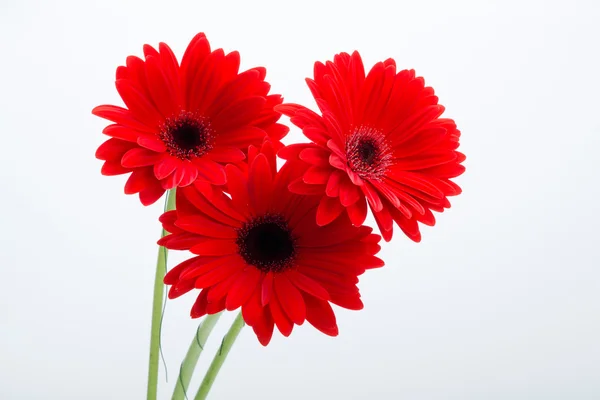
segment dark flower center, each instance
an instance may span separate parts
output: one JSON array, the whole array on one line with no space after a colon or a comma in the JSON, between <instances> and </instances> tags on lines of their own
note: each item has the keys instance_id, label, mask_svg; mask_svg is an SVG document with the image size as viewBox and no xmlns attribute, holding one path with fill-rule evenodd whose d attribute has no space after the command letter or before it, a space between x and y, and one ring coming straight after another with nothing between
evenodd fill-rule
<instances>
[{"instance_id":1,"label":"dark flower center","mask_svg":"<svg viewBox=\"0 0 600 400\"><path fill-rule=\"evenodd\" d=\"M359 142L357 150L358 150L358 154L361 160L368 165L372 164L377 154L377 149L375 145L372 140L364 140Z\"/></svg>"},{"instance_id":2,"label":"dark flower center","mask_svg":"<svg viewBox=\"0 0 600 400\"><path fill-rule=\"evenodd\" d=\"M267 215L253 219L246 223L243 227L239 229L237 243L241 255L247 263L254 266L264 272L280 272L288 268L292 265L296 252L295 241L285 219L279 215Z\"/></svg>"},{"instance_id":3,"label":"dark flower center","mask_svg":"<svg viewBox=\"0 0 600 400\"><path fill-rule=\"evenodd\" d=\"M363 179L372 180L380 180L384 176L387 169L391 164L393 158L391 150L387 144L385 136L382 132L372 128L364 127L360 127L353 132L348 138L346 142L346 155L348 164L351 169Z\"/></svg>"},{"instance_id":4,"label":"dark flower center","mask_svg":"<svg viewBox=\"0 0 600 400\"><path fill-rule=\"evenodd\" d=\"M213 146L214 133L208 120L193 113L185 111L181 111L177 116L166 119L160 129L159 138L163 141L167 148L168 153L173 156L178 158L187 160L202 156L211 150Z\"/></svg>"}]
</instances>

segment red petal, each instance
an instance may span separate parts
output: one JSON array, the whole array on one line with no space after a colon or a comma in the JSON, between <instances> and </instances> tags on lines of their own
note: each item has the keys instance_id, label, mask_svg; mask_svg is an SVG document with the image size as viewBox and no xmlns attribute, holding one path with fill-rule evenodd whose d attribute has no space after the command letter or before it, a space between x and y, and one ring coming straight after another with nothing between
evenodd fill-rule
<instances>
[{"instance_id":1,"label":"red petal","mask_svg":"<svg viewBox=\"0 0 600 400\"><path fill-rule=\"evenodd\" d=\"M297 271L294 270L286 272L286 275L293 284L299 289L320 299L325 300L329 300L329 294L327 290L321 286L318 282L307 276L302 274Z\"/></svg>"},{"instance_id":2,"label":"red petal","mask_svg":"<svg viewBox=\"0 0 600 400\"><path fill-rule=\"evenodd\" d=\"M253 292L259 289L258 285L261 277L261 273L257 268L250 267L243 271L230 289L226 299L226 308L230 311L234 310L240 307L248 301Z\"/></svg>"},{"instance_id":3,"label":"red petal","mask_svg":"<svg viewBox=\"0 0 600 400\"><path fill-rule=\"evenodd\" d=\"M334 167L341 170L346 170L346 166L344 161L339 156L335 154L331 154L329 157L329 163Z\"/></svg>"},{"instance_id":4,"label":"red petal","mask_svg":"<svg viewBox=\"0 0 600 400\"><path fill-rule=\"evenodd\" d=\"M181 196L183 197L197 209L211 218L223 224L235 227L241 227L240 221L231 217L225 213L227 210L220 209L215 205L213 201L209 201L204 195L200 193L194 185L178 189L178 196L181 192Z\"/></svg>"},{"instance_id":5,"label":"red petal","mask_svg":"<svg viewBox=\"0 0 600 400\"><path fill-rule=\"evenodd\" d=\"M321 167L330 167L329 160L329 152L323 149L316 147L310 147L302 150L299 156L300 159L310 164Z\"/></svg>"},{"instance_id":6,"label":"red petal","mask_svg":"<svg viewBox=\"0 0 600 400\"><path fill-rule=\"evenodd\" d=\"M406 171L417 170L435 167L441 165L453 162L457 160L457 154L453 151L438 151L440 152L422 154L407 158L399 159L395 159L395 167Z\"/></svg>"},{"instance_id":7,"label":"red petal","mask_svg":"<svg viewBox=\"0 0 600 400\"><path fill-rule=\"evenodd\" d=\"M344 209L340 202L338 198L334 198L323 196L320 201L317 211L316 217L316 221L319 226L324 226L330 223L336 219L340 215Z\"/></svg>"},{"instance_id":8,"label":"red petal","mask_svg":"<svg viewBox=\"0 0 600 400\"><path fill-rule=\"evenodd\" d=\"M148 88L152 97L153 102L157 107L163 117L168 117L177 111L177 107L176 100L170 86L165 77L161 69L160 58L157 54L146 57L146 73L148 81Z\"/></svg>"},{"instance_id":9,"label":"red petal","mask_svg":"<svg viewBox=\"0 0 600 400\"><path fill-rule=\"evenodd\" d=\"M275 111L276 111L285 115L289 117L291 117L295 115L297 111L305 108L304 106L292 103L285 103L287 104L282 104L275 107Z\"/></svg>"},{"instance_id":10,"label":"red petal","mask_svg":"<svg viewBox=\"0 0 600 400\"><path fill-rule=\"evenodd\" d=\"M328 302L323 300L317 299L309 295L303 295L306 306L306 320L317 329L327 335L332 336L337 336L339 331L337 325L335 315L332 308Z\"/></svg>"},{"instance_id":11,"label":"red petal","mask_svg":"<svg viewBox=\"0 0 600 400\"><path fill-rule=\"evenodd\" d=\"M341 179L339 191L339 196L341 204L345 207L347 207L357 202L363 196L359 187L353 184L347 176L345 176Z\"/></svg>"},{"instance_id":12,"label":"red petal","mask_svg":"<svg viewBox=\"0 0 600 400\"><path fill-rule=\"evenodd\" d=\"M253 97L249 97L232 104L213 117L212 121L216 130L224 132L240 128L251 123L253 119L257 118L264 105L265 105L266 99L260 96L255 96Z\"/></svg>"},{"instance_id":13,"label":"red petal","mask_svg":"<svg viewBox=\"0 0 600 400\"><path fill-rule=\"evenodd\" d=\"M206 242L200 243L190 249L191 253L197 254L215 256L222 256L232 254L236 254L238 251L238 247L234 240L207 240Z\"/></svg>"},{"instance_id":14,"label":"red petal","mask_svg":"<svg viewBox=\"0 0 600 400\"><path fill-rule=\"evenodd\" d=\"M93 114L100 117L111 121L123 126L129 127L134 129L153 134L155 134L155 128L146 126L146 125L136 120L132 115L129 110L121 107L109 105L102 105L94 108L92 111Z\"/></svg>"},{"instance_id":15,"label":"red petal","mask_svg":"<svg viewBox=\"0 0 600 400\"><path fill-rule=\"evenodd\" d=\"M165 190L169 190L177 187L180 183L184 177L185 172L185 168L183 167L183 163L180 163L173 173L166 177L165 179L161 180L161 185Z\"/></svg>"},{"instance_id":16,"label":"red petal","mask_svg":"<svg viewBox=\"0 0 600 400\"><path fill-rule=\"evenodd\" d=\"M306 225L303 227L298 226L293 230L294 234L298 235L298 246L303 247L324 247L359 238L364 231L355 227L351 226L346 218L340 218L325 226L315 228L314 224L314 220L303 221Z\"/></svg>"},{"instance_id":17,"label":"red petal","mask_svg":"<svg viewBox=\"0 0 600 400\"><path fill-rule=\"evenodd\" d=\"M207 305L206 310L207 314L215 314L225 310L225 299L221 299L215 302L208 302Z\"/></svg>"},{"instance_id":18,"label":"red petal","mask_svg":"<svg viewBox=\"0 0 600 400\"><path fill-rule=\"evenodd\" d=\"M372 207L375 212L381 211L383 204L379 196L375 190L370 183L366 182L363 186L361 186L364 194L365 194L370 206Z\"/></svg>"},{"instance_id":19,"label":"red petal","mask_svg":"<svg viewBox=\"0 0 600 400\"><path fill-rule=\"evenodd\" d=\"M230 276L230 277L211 287L207 297L208 302L217 302L223 300L227 295L229 291L235 282L240 276L243 272L239 272Z\"/></svg>"},{"instance_id":20,"label":"red petal","mask_svg":"<svg viewBox=\"0 0 600 400\"><path fill-rule=\"evenodd\" d=\"M154 165L154 173L156 178L160 180L164 179L172 173L181 163L181 161L172 157L165 157Z\"/></svg>"},{"instance_id":21,"label":"red petal","mask_svg":"<svg viewBox=\"0 0 600 400\"><path fill-rule=\"evenodd\" d=\"M134 168L148 166L153 165L160 160L163 156L163 154L154 152L150 150L144 148L136 147L126 152L122 157L121 162L124 167L130 168Z\"/></svg>"},{"instance_id":22,"label":"red petal","mask_svg":"<svg viewBox=\"0 0 600 400\"><path fill-rule=\"evenodd\" d=\"M315 195L322 194L325 190L325 185L318 185L308 184L304 182L302 178L298 178L289 184L288 188L292 193L304 195Z\"/></svg>"},{"instance_id":23,"label":"red petal","mask_svg":"<svg viewBox=\"0 0 600 400\"><path fill-rule=\"evenodd\" d=\"M160 245L173 250L188 250L200 241L202 239L197 235L189 233L178 233L162 237L157 243Z\"/></svg>"},{"instance_id":24,"label":"red petal","mask_svg":"<svg viewBox=\"0 0 600 400\"><path fill-rule=\"evenodd\" d=\"M245 321L248 325L253 326L259 322L262 317L263 313L263 308L260 302L260 294L258 290L251 294L250 299L246 303L242 305L242 314Z\"/></svg>"},{"instance_id":25,"label":"red petal","mask_svg":"<svg viewBox=\"0 0 600 400\"><path fill-rule=\"evenodd\" d=\"M250 203L257 214L262 214L267 211L272 201L273 183L271 173L271 169L266 157L262 153L257 155L250 166L248 186Z\"/></svg>"},{"instance_id":26,"label":"red petal","mask_svg":"<svg viewBox=\"0 0 600 400\"><path fill-rule=\"evenodd\" d=\"M145 95L134 87L130 80L122 79L118 79L116 82L116 87L121 97L135 118L151 126L154 125L158 125L162 117L154 107L150 100L149 102Z\"/></svg>"},{"instance_id":27,"label":"red petal","mask_svg":"<svg viewBox=\"0 0 600 400\"><path fill-rule=\"evenodd\" d=\"M237 239L237 232L230 226L215 222L203 216L197 215L191 215L189 216L180 216L175 224L180 228L190 232L209 237L225 239Z\"/></svg>"},{"instance_id":28,"label":"red petal","mask_svg":"<svg viewBox=\"0 0 600 400\"><path fill-rule=\"evenodd\" d=\"M290 319L296 324L300 325L305 321L306 311L304 301L298 289L282 274L276 274L274 277L274 286L275 292L281 304L283 309Z\"/></svg>"},{"instance_id":29,"label":"red petal","mask_svg":"<svg viewBox=\"0 0 600 400\"><path fill-rule=\"evenodd\" d=\"M114 138L123 140L131 142L137 142L138 138L142 133L131 128L123 126L116 124L112 124L105 127L102 132L106 135Z\"/></svg>"},{"instance_id":30,"label":"red petal","mask_svg":"<svg viewBox=\"0 0 600 400\"><path fill-rule=\"evenodd\" d=\"M235 208L243 214L246 214L248 209L249 203L248 184L246 178L240 169L233 165L230 164L225 167L228 185L228 190L231 196L231 200Z\"/></svg>"},{"instance_id":31,"label":"red petal","mask_svg":"<svg viewBox=\"0 0 600 400\"><path fill-rule=\"evenodd\" d=\"M246 158L245 154L239 148L231 147L218 147L210 151L207 156L212 160L216 162L225 163L234 163L242 161Z\"/></svg>"},{"instance_id":32,"label":"red petal","mask_svg":"<svg viewBox=\"0 0 600 400\"><path fill-rule=\"evenodd\" d=\"M303 181L308 184L324 184L328 183L329 178L331 174L334 170L329 167L325 168L313 166L309 167L303 176Z\"/></svg>"},{"instance_id":33,"label":"red petal","mask_svg":"<svg viewBox=\"0 0 600 400\"><path fill-rule=\"evenodd\" d=\"M288 337L291 333L293 329L293 322L289 318L283 311L283 309L277 297L273 297L272 301L268 304L275 323L279 330L284 336Z\"/></svg>"},{"instance_id":34,"label":"red petal","mask_svg":"<svg viewBox=\"0 0 600 400\"><path fill-rule=\"evenodd\" d=\"M105 161L101 169L101 174L105 176L110 176L119 175L131 172L133 169L126 168L121 165L120 161Z\"/></svg>"},{"instance_id":35,"label":"red petal","mask_svg":"<svg viewBox=\"0 0 600 400\"><path fill-rule=\"evenodd\" d=\"M262 314L260 319L252 327L260 343L264 346L268 345L272 337L274 327L274 323L273 318L270 311L268 307L262 308Z\"/></svg>"},{"instance_id":36,"label":"red petal","mask_svg":"<svg viewBox=\"0 0 600 400\"><path fill-rule=\"evenodd\" d=\"M285 137L289 132L289 127L285 125L277 123L276 123L264 128L269 138L274 141L279 141Z\"/></svg>"},{"instance_id":37,"label":"red petal","mask_svg":"<svg viewBox=\"0 0 600 400\"><path fill-rule=\"evenodd\" d=\"M181 272L178 279L181 280L194 280L198 277L221 267L227 264L231 264L236 262L237 260L236 256L216 257L208 257L200 256L193 258L197 261L189 264L185 270Z\"/></svg>"},{"instance_id":38,"label":"red petal","mask_svg":"<svg viewBox=\"0 0 600 400\"><path fill-rule=\"evenodd\" d=\"M191 266L193 267L196 264L202 262L202 258L197 256L192 258L191 258L182 262L167 272L163 280L164 284L168 285L172 285L176 283L179 279L180 275Z\"/></svg>"},{"instance_id":39,"label":"red petal","mask_svg":"<svg viewBox=\"0 0 600 400\"><path fill-rule=\"evenodd\" d=\"M141 146L145 148L156 152L161 153L166 151L166 147L163 142L159 139L152 137L146 135L137 137L137 143Z\"/></svg>"},{"instance_id":40,"label":"red petal","mask_svg":"<svg viewBox=\"0 0 600 400\"><path fill-rule=\"evenodd\" d=\"M300 153L306 149L310 148L311 144L300 143L302 144L292 144L284 147L278 151L277 156L285 160L294 160L299 159Z\"/></svg>"},{"instance_id":41,"label":"red petal","mask_svg":"<svg viewBox=\"0 0 600 400\"><path fill-rule=\"evenodd\" d=\"M236 100L254 94L266 94L270 88L269 84L259 79L259 72L255 70L249 70L242 72L220 89L217 96L207 110L206 115L214 115Z\"/></svg>"},{"instance_id":42,"label":"red petal","mask_svg":"<svg viewBox=\"0 0 600 400\"><path fill-rule=\"evenodd\" d=\"M193 281L178 281L172 286L171 287L168 293L168 298L170 299L174 299L183 295L194 289L194 286Z\"/></svg>"},{"instance_id":43,"label":"red petal","mask_svg":"<svg viewBox=\"0 0 600 400\"><path fill-rule=\"evenodd\" d=\"M125 185L125 194L134 194L139 192L145 188L154 184L156 181L152 172L152 168L148 167L146 168L141 168L135 169L129 177Z\"/></svg>"},{"instance_id":44,"label":"red petal","mask_svg":"<svg viewBox=\"0 0 600 400\"><path fill-rule=\"evenodd\" d=\"M261 293L261 302L262 306L266 306L270 301L272 297L273 289L273 274L272 272L268 272L262 282Z\"/></svg>"},{"instance_id":45,"label":"red petal","mask_svg":"<svg viewBox=\"0 0 600 400\"><path fill-rule=\"evenodd\" d=\"M327 147L331 150L342 160L345 156L345 152L335 140L332 139L327 142Z\"/></svg>"},{"instance_id":46,"label":"red petal","mask_svg":"<svg viewBox=\"0 0 600 400\"><path fill-rule=\"evenodd\" d=\"M206 315L207 301L207 290L201 290L195 302L192 307L190 314L191 318L198 318Z\"/></svg>"},{"instance_id":47,"label":"red petal","mask_svg":"<svg viewBox=\"0 0 600 400\"><path fill-rule=\"evenodd\" d=\"M119 139L111 138L106 141L98 147L95 154L96 158L102 160L110 160L119 161L125 153L134 148L137 148L136 144Z\"/></svg>"},{"instance_id":48,"label":"red petal","mask_svg":"<svg viewBox=\"0 0 600 400\"><path fill-rule=\"evenodd\" d=\"M364 306L359 296L357 295L345 295L331 294L331 302L341 307L352 310L363 310Z\"/></svg>"},{"instance_id":49,"label":"red petal","mask_svg":"<svg viewBox=\"0 0 600 400\"><path fill-rule=\"evenodd\" d=\"M228 146L245 148L250 144L259 144L264 139L266 132L260 128L252 126L245 126L238 129L220 133L215 142L215 146Z\"/></svg>"},{"instance_id":50,"label":"red petal","mask_svg":"<svg viewBox=\"0 0 600 400\"><path fill-rule=\"evenodd\" d=\"M206 158L200 158L192 161L196 166L198 170L198 177L201 178L214 185L224 185L227 181L224 167L221 165L213 161Z\"/></svg>"},{"instance_id":51,"label":"red petal","mask_svg":"<svg viewBox=\"0 0 600 400\"><path fill-rule=\"evenodd\" d=\"M147 187L139 192L139 196L141 203L145 206L151 205L161 198L165 191L159 184L154 184L148 187Z\"/></svg>"},{"instance_id":52,"label":"red petal","mask_svg":"<svg viewBox=\"0 0 600 400\"><path fill-rule=\"evenodd\" d=\"M326 194L330 197L338 197L339 195L341 181L345 178L345 174L341 171L336 169L329 177L326 188Z\"/></svg>"},{"instance_id":53,"label":"red petal","mask_svg":"<svg viewBox=\"0 0 600 400\"><path fill-rule=\"evenodd\" d=\"M243 263L232 262L224 264L219 267L215 268L204 274L195 279L194 286L197 288L207 288L220 282L226 279L230 276L241 271L244 267Z\"/></svg>"},{"instance_id":54,"label":"red petal","mask_svg":"<svg viewBox=\"0 0 600 400\"><path fill-rule=\"evenodd\" d=\"M178 186L181 187L185 187L191 185L196 179L198 175L198 171L197 167L189 162L185 162L180 166L183 170L183 176Z\"/></svg>"},{"instance_id":55,"label":"red petal","mask_svg":"<svg viewBox=\"0 0 600 400\"><path fill-rule=\"evenodd\" d=\"M376 221L379 228L382 233L389 231L392 231L393 227L393 221L389 211L387 207L383 207L381 211L373 213Z\"/></svg>"}]
</instances>

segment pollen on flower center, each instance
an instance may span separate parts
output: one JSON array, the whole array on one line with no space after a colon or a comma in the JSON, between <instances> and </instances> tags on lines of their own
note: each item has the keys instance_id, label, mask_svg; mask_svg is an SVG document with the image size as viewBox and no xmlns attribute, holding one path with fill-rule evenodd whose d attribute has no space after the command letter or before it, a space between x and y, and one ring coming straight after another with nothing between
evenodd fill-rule
<instances>
[{"instance_id":1,"label":"pollen on flower center","mask_svg":"<svg viewBox=\"0 0 600 400\"><path fill-rule=\"evenodd\" d=\"M168 153L175 157L186 160L202 156L211 150L213 146L214 134L208 119L186 111L182 111L177 115L167 119L162 125L160 129L159 138L165 143Z\"/></svg>"},{"instance_id":2,"label":"pollen on flower center","mask_svg":"<svg viewBox=\"0 0 600 400\"><path fill-rule=\"evenodd\" d=\"M382 178L392 161L392 154L384 135L381 131L367 127L358 127L348 138L346 142L346 154L349 167L363 179L378 180Z\"/></svg>"},{"instance_id":3,"label":"pollen on flower center","mask_svg":"<svg viewBox=\"0 0 600 400\"><path fill-rule=\"evenodd\" d=\"M238 236L237 243L240 254L248 264L252 265L264 272L280 272L289 268L292 264L296 254L296 244L286 221L281 215L265 215L256 218L246 223L243 227L238 230Z\"/></svg>"}]
</instances>

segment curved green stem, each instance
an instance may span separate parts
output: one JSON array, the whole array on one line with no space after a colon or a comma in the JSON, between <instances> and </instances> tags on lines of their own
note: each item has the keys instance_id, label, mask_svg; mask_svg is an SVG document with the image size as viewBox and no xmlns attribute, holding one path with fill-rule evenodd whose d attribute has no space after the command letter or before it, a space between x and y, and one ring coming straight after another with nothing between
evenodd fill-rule
<instances>
[{"instance_id":1,"label":"curved green stem","mask_svg":"<svg viewBox=\"0 0 600 400\"><path fill-rule=\"evenodd\" d=\"M207 396L222 366L233 344L237 338L241 330L245 324L241 312L240 312L234 321L228 332L227 332L222 341L221 345L210 366L207 372L195 397L195 400L204 400Z\"/></svg>"},{"instance_id":2,"label":"curved green stem","mask_svg":"<svg viewBox=\"0 0 600 400\"><path fill-rule=\"evenodd\" d=\"M196 334L190 345L190 346L184 360L181 365L178 380L172 396L172 400L181 400L185 397L191 378L200 355L204 348L207 339L223 312L211 315L207 315L197 328Z\"/></svg>"},{"instance_id":3,"label":"curved green stem","mask_svg":"<svg viewBox=\"0 0 600 400\"><path fill-rule=\"evenodd\" d=\"M157 396L158 373L160 345L160 336L162 305L164 293L164 286L163 279L166 273L166 269L168 250L161 246L159 248L156 269L153 296L150 347L148 373L147 400L156 400ZM168 193L165 211L167 211L175 209L175 196L176 190L172 189ZM168 234L163 228L161 238Z\"/></svg>"}]
</instances>

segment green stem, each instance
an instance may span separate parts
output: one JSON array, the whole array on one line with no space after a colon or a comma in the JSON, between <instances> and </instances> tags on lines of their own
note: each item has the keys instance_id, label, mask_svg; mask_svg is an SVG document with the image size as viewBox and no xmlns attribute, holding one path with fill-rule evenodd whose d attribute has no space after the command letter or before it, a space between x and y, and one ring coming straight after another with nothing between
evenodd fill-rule
<instances>
[{"instance_id":1,"label":"green stem","mask_svg":"<svg viewBox=\"0 0 600 400\"><path fill-rule=\"evenodd\" d=\"M204 348L207 339L223 312L211 315L207 315L198 327L196 334L191 343L185 358L180 367L180 372L176 386L172 396L172 400L182 400L186 396L186 392L199 357Z\"/></svg>"},{"instance_id":2,"label":"green stem","mask_svg":"<svg viewBox=\"0 0 600 400\"><path fill-rule=\"evenodd\" d=\"M156 400L157 396L158 373L160 344L160 336L162 305L164 293L164 285L163 281L166 271L167 258L168 250L161 246L159 248L156 269L153 296L150 349L148 371L147 400ZM169 211L175 209L175 197L176 189L171 189L168 194L165 211ZM164 237L167 233L163 228L161 237Z\"/></svg>"},{"instance_id":3,"label":"green stem","mask_svg":"<svg viewBox=\"0 0 600 400\"><path fill-rule=\"evenodd\" d=\"M221 345L210 366L207 372L195 397L195 400L205 400L215 380L217 375L229 352L233 344L237 338L244 325L245 326L241 311L234 321L228 332L227 332L222 341Z\"/></svg>"}]
</instances>

